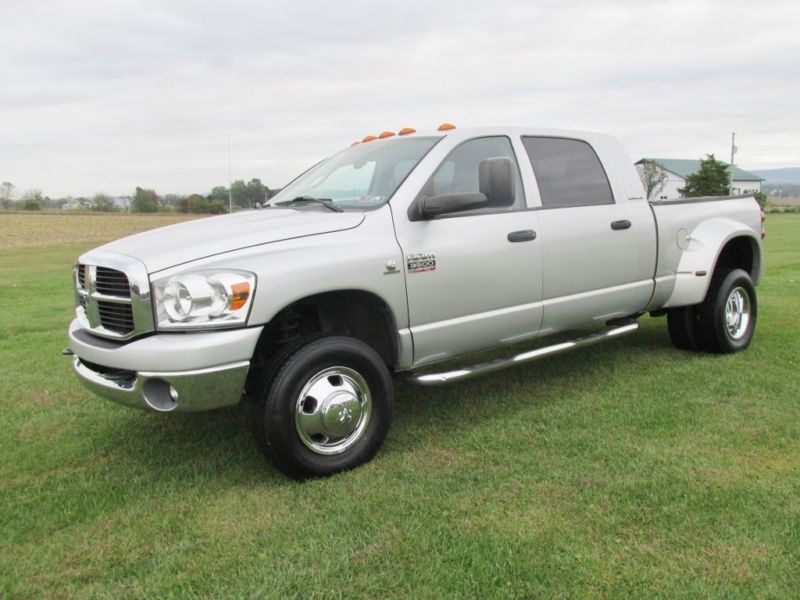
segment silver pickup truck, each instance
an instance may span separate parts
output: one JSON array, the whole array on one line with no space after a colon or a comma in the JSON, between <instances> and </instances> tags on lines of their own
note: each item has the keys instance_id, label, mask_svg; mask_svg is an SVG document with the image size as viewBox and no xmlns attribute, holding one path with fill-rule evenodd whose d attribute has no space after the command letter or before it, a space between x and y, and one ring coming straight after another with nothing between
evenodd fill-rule
<instances>
[{"instance_id":1,"label":"silver pickup truck","mask_svg":"<svg viewBox=\"0 0 800 600\"><path fill-rule=\"evenodd\" d=\"M763 215L753 196L715 197L648 203L635 167L615 138L594 133L526 128L457 129L448 124L428 133L406 129L369 137L310 168L261 209L177 224L112 242L81 256L74 268L76 315L69 328L69 349L78 378L96 394L136 408L164 412L200 411L233 405L245 397L252 405L257 443L275 466L292 477L327 475L370 461L386 437L392 416L394 374L426 386L456 381L633 332L641 314L666 315L672 342L683 350L729 353L746 348L753 337L757 311L755 289L762 272ZM505 355L476 365L468 354L505 347Z\"/></svg>"}]
</instances>

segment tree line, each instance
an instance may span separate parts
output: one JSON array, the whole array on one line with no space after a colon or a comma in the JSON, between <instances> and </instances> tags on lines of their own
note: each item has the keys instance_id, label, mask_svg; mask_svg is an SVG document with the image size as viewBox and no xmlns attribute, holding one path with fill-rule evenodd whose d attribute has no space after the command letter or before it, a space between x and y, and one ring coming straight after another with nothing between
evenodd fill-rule
<instances>
[{"instance_id":1,"label":"tree line","mask_svg":"<svg viewBox=\"0 0 800 600\"><path fill-rule=\"evenodd\" d=\"M77 207L100 212L115 212L126 211L142 213L150 213L162 211L173 211L187 213L221 214L229 212L229 203L239 209L255 207L257 203L263 203L273 196L279 190L272 190L255 177L248 182L241 180L233 181L230 187L216 186L207 194L194 193L187 195L170 194L160 195L153 189L137 187L132 195L121 199L99 191L91 198L64 198L52 199L37 189L27 191L17 199L14 184L7 181L0 184L0 204L5 210L16 209L35 211L50 208L60 208L74 203Z\"/></svg>"},{"instance_id":2,"label":"tree line","mask_svg":"<svg viewBox=\"0 0 800 600\"><path fill-rule=\"evenodd\" d=\"M686 185L678 190L682 197L724 196L731 194L730 181L730 167L725 163L716 159L713 153L701 159L699 169L686 177ZM653 198L663 187L667 179L667 173L653 160L645 159L640 162L639 173L648 199ZM756 191L755 196L759 204L763 207L766 201L766 194Z\"/></svg>"}]
</instances>

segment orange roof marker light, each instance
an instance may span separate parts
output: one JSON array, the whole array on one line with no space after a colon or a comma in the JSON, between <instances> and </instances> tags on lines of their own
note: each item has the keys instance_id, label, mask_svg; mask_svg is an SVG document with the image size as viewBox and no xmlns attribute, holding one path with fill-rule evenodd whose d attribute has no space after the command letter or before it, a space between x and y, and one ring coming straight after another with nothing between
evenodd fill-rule
<instances>
[{"instance_id":1,"label":"orange roof marker light","mask_svg":"<svg viewBox=\"0 0 800 600\"><path fill-rule=\"evenodd\" d=\"M379 139L383 139L391 137L396 135L394 132L390 131L386 130L388 131L383 131L378 137Z\"/></svg>"},{"instance_id":2,"label":"orange roof marker light","mask_svg":"<svg viewBox=\"0 0 800 600\"><path fill-rule=\"evenodd\" d=\"M355 146L360 144L362 142L357 140L358 141L353 142L351 145L351 146Z\"/></svg>"},{"instance_id":3,"label":"orange roof marker light","mask_svg":"<svg viewBox=\"0 0 800 600\"><path fill-rule=\"evenodd\" d=\"M436 129L439 131L446 131L455 129L457 127L453 124L448 122L444 122Z\"/></svg>"},{"instance_id":4,"label":"orange roof marker light","mask_svg":"<svg viewBox=\"0 0 800 600\"><path fill-rule=\"evenodd\" d=\"M408 127L403 127L398 133L399 136L408 135L414 133L416 133L416 130L412 128Z\"/></svg>"},{"instance_id":5,"label":"orange roof marker light","mask_svg":"<svg viewBox=\"0 0 800 600\"><path fill-rule=\"evenodd\" d=\"M363 143L369 142L374 140L378 139L376 136L372 135L367 135L360 141Z\"/></svg>"}]
</instances>

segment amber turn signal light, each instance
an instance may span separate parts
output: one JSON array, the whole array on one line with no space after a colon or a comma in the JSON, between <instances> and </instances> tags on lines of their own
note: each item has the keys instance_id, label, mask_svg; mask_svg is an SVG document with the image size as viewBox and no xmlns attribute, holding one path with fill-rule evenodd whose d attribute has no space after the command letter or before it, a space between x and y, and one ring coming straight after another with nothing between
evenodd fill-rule
<instances>
[{"instance_id":1,"label":"amber turn signal light","mask_svg":"<svg viewBox=\"0 0 800 600\"><path fill-rule=\"evenodd\" d=\"M231 294L230 308L233 310L237 310L241 308L246 304L250 294L250 284L245 282L246 283L236 283L231 286L232 296Z\"/></svg>"}]
</instances>

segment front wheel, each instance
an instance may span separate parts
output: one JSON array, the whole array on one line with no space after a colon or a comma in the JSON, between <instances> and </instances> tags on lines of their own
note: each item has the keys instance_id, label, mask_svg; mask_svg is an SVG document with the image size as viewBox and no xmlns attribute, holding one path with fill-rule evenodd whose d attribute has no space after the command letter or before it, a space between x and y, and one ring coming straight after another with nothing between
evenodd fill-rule
<instances>
[{"instance_id":1,"label":"front wheel","mask_svg":"<svg viewBox=\"0 0 800 600\"><path fill-rule=\"evenodd\" d=\"M705 349L711 352L723 354L736 352L744 349L750 344L755 330L757 314L757 300L754 286L748 273L740 269L735 269L714 278L705 301L699 307L699 331L702 343Z\"/></svg>"},{"instance_id":2,"label":"front wheel","mask_svg":"<svg viewBox=\"0 0 800 600\"><path fill-rule=\"evenodd\" d=\"M268 381L263 381L257 394L255 437L264 454L279 469L291 477L325 476L355 467L370 460L378 450L387 435L391 420L393 399L392 382L387 368L380 357L371 347L356 339L345 337L325 337L310 341L280 358Z\"/></svg>"}]
</instances>

